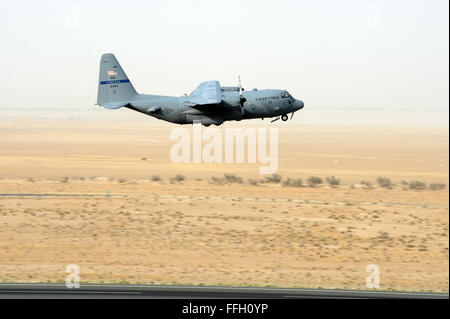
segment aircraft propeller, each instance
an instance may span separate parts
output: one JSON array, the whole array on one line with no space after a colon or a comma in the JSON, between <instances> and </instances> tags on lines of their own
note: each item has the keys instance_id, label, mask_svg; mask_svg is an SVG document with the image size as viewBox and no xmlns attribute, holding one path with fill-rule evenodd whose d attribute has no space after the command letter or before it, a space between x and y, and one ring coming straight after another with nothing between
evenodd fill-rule
<instances>
[{"instance_id":1,"label":"aircraft propeller","mask_svg":"<svg viewBox=\"0 0 450 319\"><path fill-rule=\"evenodd\" d=\"M245 97L243 97L243 93L244 89L242 88L241 79L239 75L238 77L238 85L240 97L240 106L242 114L243 116L244 114L244 104L246 101Z\"/></svg>"}]
</instances>

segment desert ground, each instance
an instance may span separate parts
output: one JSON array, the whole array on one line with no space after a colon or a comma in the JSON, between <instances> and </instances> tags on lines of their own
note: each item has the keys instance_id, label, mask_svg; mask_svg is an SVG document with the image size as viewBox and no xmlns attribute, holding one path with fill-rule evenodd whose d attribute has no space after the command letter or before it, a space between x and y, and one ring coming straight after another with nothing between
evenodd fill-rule
<instances>
[{"instance_id":1,"label":"desert ground","mask_svg":"<svg viewBox=\"0 0 450 319\"><path fill-rule=\"evenodd\" d=\"M281 123L255 122L261 127L279 127L279 181L258 173L260 163L226 164L171 163L170 150L174 142L168 138L175 125L158 123L153 119L134 120L101 120L1 119L0 131L0 282L65 282L67 264L78 264L82 282L126 282L131 283L308 287L366 289L367 265L374 264L380 268L380 289L423 291L449 291L449 257L448 128L346 127L292 126ZM309 186L307 180L312 176L322 177L321 183ZM288 178L302 180L302 185L285 185ZM338 185L330 185L326 179L331 175L340 180ZM378 177L388 178L391 183L383 187L377 181ZM445 184L445 188L429 189L433 184ZM220 127L239 127L242 123L232 123ZM411 184L411 180L425 183Z\"/></svg>"}]
</instances>

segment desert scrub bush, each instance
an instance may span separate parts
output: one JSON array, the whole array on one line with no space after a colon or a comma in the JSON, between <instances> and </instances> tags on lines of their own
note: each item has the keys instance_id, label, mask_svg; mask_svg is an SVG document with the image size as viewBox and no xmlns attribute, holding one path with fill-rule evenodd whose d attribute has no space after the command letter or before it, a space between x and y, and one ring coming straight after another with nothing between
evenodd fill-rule
<instances>
[{"instance_id":1,"label":"desert scrub bush","mask_svg":"<svg viewBox=\"0 0 450 319\"><path fill-rule=\"evenodd\" d=\"M322 179L320 177L312 176L309 178L308 178L307 182L310 187L315 187L317 184L321 184L322 183Z\"/></svg>"},{"instance_id":2,"label":"desert scrub bush","mask_svg":"<svg viewBox=\"0 0 450 319\"><path fill-rule=\"evenodd\" d=\"M243 179L242 178L237 176L234 174L224 174L224 180L230 183L242 183L243 181Z\"/></svg>"},{"instance_id":3,"label":"desert scrub bush","mask_svg":"<svg viewBox=\"0 0 450 319\"><path fill-rule=\"evenodd\" d=\"M283 186L288 187L302 187L303 185L302 179L300 178L288 178L288 179L283 181L282 184Z\"/></svg>"},{"instance_id":4,"label":"desert scrub bush","mask_svg":"<svg viewBox=\"0 0 450 319\"><path fill-rule=\"evenodd\" d=\"M248 179L248 183L252 185L256 185L254 186L258 185L258 181L255 179Z\"/></svg>"},{"instance_id":5,"label":"desert scrub bush","mask_svg":"<svg viewBox=\"0 0 450 319\"><path fill-rule=\"evenodd\" d=\"M127 181L127 179L123 178L119 178L118 181L120 183L126 183Z\"/></svg>"},{"instance_id":6,"label":"desert scrub bush","mask_svg":"<svg viewBox=\"0 0 450 319\"><path fill-rule=\"evenodd\" d=\"M280 183L282 179L281 175L277 174L273 174L270 176L266 176L264 180L264 182L269 183Z\"/></svg>"},{"instance_id":7,"label":"desert scrub bush","mask_svg":"<svg viewBox=\"0 0 450 319\"><path fill-rule=\"evenodd\" d=\"M333 187L336 186L338 186L340 183L340 179L338 179L333 176L329 177L326 177L326 180L329 185Z\"/></svg>"},{"instance_id":8,"label":"desert scrub bush","mask_svg":"<svg viewBox=\"0 0 450 319\"><path fill-rule=\"evenodd\" d=\"M373 187L371 183L367 181L361 181L360 183L366 187L364 188L370 189L374 188Z\"/></svg>"},{"instance_id":9,"label":"desert scrub bush","mask_svg":"<svg viewBox=\"0 0 450 319\"><path fill-rule=\"evenodd\" d=\"M63 183L67 183L69 181L69 177L67 175L63 177L62 176L61 181Z\"/></svg>"},{"instance_id":10,"label":"desert scrub bush","mask_svg":"<svg viewBox=\"0 0 450 319\"><path fill-rule=\"evenodd\" d=\"M444 189L446 185L445 184L441 184L433 183L435 184L431 184L429 187L430 190L439 190Z\"/></svg>"},{"instance_id":11,"label":"desert scrub bush","mask_svg":"<svg viewBox=\"0 0 450 319\"><path fill-rule=\"evenodd\" d=\"M222 185L225 184L225 180L222 178L216 177L214 176L210 178L209 182L213 184L218 184Z\"/></svg>"},{"instance_id":12,"label":"desert scrub bush","mask_svg":"<svg viewBox=\"0 0 450 319\"><path fill-rule=\"evenodd\" d=\"M170 180L178 182L180 182L185 180L185 176L178 174Z\"/></svg>"},{"instance_id":13,"label":"desert scrub bush","mask_svg":"<svg viewBox=\"0 0 450 319\"><path fill-rule=\"evenodd\" d=\"M411 189L418 190L422 190L426 189L426 184L424 182L418 181L411 181L409 184L409 188Z\"/></svg>"},{"instance_id":14,"label":"desert scrub bush","mask_svg":"<svg viewBox=\"0 0 450 319\"><path fill-rule=\"evenodd\" d=\"M151 180L152 181L160 181L161 179L159 175L152 175Z\"/></svg>"},{"instance_id":15,"label":"desert scrub bush","mask_svg":"<svg viewBox=\"0 0 450 319\"><path fill-rule=\"evenodd\" d=\"M392 188L392 183L390 179L388 178L378 177L377 180L377 182L380 187L387 188Z\"/></svg>"}]
</instances>

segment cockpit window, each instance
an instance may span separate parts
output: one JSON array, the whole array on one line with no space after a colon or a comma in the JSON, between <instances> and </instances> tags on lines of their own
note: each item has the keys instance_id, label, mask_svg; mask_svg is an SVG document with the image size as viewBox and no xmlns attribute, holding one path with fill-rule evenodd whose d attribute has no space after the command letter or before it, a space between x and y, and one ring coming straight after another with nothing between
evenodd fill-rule
<instances>
[{"instance_id":1,"label":"cockpit window","mask_svg":"<svg viewBox=\"0 0 450 319\"><path fill-rule=\"evenodd\" d=\"M281 93L281 97L284 98L291 98L291 95L286 91L285 91Z\"/></svg>"}]
</instances>

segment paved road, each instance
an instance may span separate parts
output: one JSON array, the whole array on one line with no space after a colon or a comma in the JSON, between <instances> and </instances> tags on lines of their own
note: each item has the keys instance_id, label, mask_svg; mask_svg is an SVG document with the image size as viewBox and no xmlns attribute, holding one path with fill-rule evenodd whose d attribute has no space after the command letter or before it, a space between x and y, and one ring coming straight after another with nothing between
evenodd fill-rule
<instances>
[{"instance_id":1,"label":"paved road","mask_svg":"<svg viewBox=\"0 0 450 319\"><path fill-rule=\"evenodd\" d=\"M373 290L340 290L318 289L272 288L246 287L217 287L195 286L172 286L138 285L100 284L81 284L80 288L74 288L70 289L66 288L65 284L34 284L12 283L4 283L0 285L0 298L117 298L180 298L184 299L207 298L224 298L228 299L237 298L247 298L251 299L260 298L278 298L285 299L308 298L383 298L444 299L449 299L449 293L400 292L381 291Z\"/></svg>"}]
</instances>

